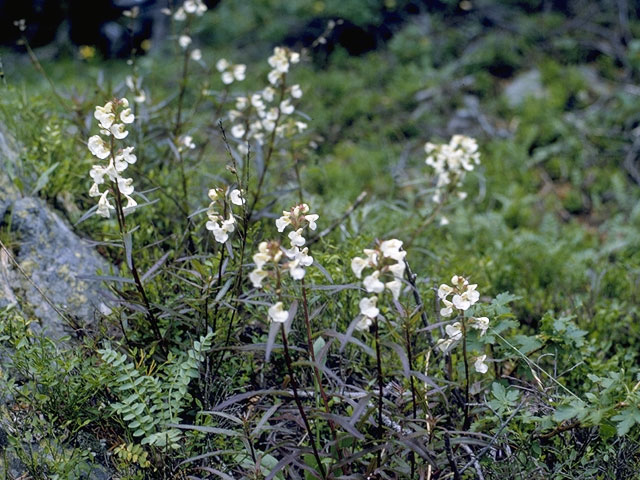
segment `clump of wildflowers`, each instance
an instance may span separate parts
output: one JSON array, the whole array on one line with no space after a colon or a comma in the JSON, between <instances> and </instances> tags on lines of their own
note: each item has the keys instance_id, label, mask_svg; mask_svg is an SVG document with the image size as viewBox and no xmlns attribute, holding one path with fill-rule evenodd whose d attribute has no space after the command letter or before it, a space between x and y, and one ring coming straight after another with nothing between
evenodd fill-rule
<instances>
[{"instance_id":1,"label":"clump of wildflowers","mask_svg":"<svg viewBox=\"0 0 640 480\"><path fill-rule=\"evenodd\" d=\"M425 152L427 153L426 164L435 170L436 178L436 191L433 197L434 201L439 203L442 201L443 193L448 192L453 188L461 186L466 173L473 170L475 166L480 163L480 156L477 143L475 139L461 135L454 135L448 144L435 144L428 142L425 145ZM466 192L458 192L459 198L466 198Z\"/></svg>"},{"instance_id":2,"label":"clump of wildflowers","mask_svg":"<svg viewBox=\"0 0 640 480\"><path fill-rule=\"evenodd\" d=\"M352 270L358 279L362 278L363 272L367 270L372 270L363 280L363 286L368 293L382 294L386 290L390 291L394 299L398 300L402 287L402 280L406 266L404 260L406 253L402 248L402 241L394 239L379 242L374 249L364 249L365 257L356 257L352 259L351 266ZM367 330L379 312L376 296L361 299L359 306L362 317L355 328L362 330Z\"/></svg>"},{"instance_id":3,"label":"clump of wildflowers","mask_svg":"<svg viewBox=\"0 0 640 480\"><path fill-rule=\"evenodd\" d=\"M229 189L216 188L209 190L208 195L211 201L207 211L208 220L205 227L212 232L217 243L224 243L229 239L229 234L235 231L236 220L233 214L233 205L237 206L241 206L245 204L245 200L242 191L238 189Z\"/></svg>"},{"instance_id":4,"label":"clump of wildflowers","mask_svg":"<svg viewBox=\"0 0 640 480\"><path fill-rule=\"evenodd\" d=\"M253 139L260 147L272 135L281 138L303 132L308 127L305 122L288 117L295 113L296 108L294 102L302 97L303 93L300 85L295 84L290 86L286 85L285 78L290 66L300 61L300 54L283 47L276 47L273 54L269 59L269 63L272 68L268 76L269 84L264 89L245 96L236 97L234 108L229 111L228 118L232 122L231 135L242 143L238 146L240 153L246 154L248 150L246 142ZM245 78L245 65L232 65L226 59L222 59L217 62L216 68L222 73L222 81L227 85Z\"/></svg>"},{"instance_id":5,"label":"clump of wildflowers","mask_svg":"<svg viewBox=\"0 0 640 480\"><path fill-rule=\"evenodd\" d=\"M123 177L122 174L130 164L136 163L137 158L133 151L134 147L126 146L121 146L116 142L129 136L125 126L134 122L135 118L129 107L129 103L126 98L110 100L103 106L96 106L94 116L100 125L100 135L95 135L89 138L87 144L89 151L100 160L110 159L108 165L94 165L89 172L93 182L88 194L93 197L99 197L96 213L106 218L110 218L110 211L115 209L109 198L110 194L118 196L122 195L127 199L127 204L123 210L125 214L138 204L131 196L134 192L133 179ZM103 191L99 191L102 184L108 187Z\"/></svg>"},{"instance_id":6,"label":"clump of wildflowers","mask_svg":"<svg viewBox=\"0 0 640 480\"><path fill-rule=\"evenodd\" d=\"M303 203L283 212L282 216L276 220L276 227L280 233L289 227L293 230L288 233L288 238L290 242L290 248L284 248L280 241L261 242L253 258L255 269L250 273L249 278L255 288L263 288L265 280L273 286L275 291L279 293L283 276L287 274L294 280L303 280L307 267L313 264L313 257L309 255L309 247L304 247L306 240L303 235L305 229L316 230L319 215L310 213L310 207ZM282 302L278 302L269 309L269 318L276 322L284 322L288 317L288 313L284 308Z\"/></svg>"},{"instance_id":7,"label":"clump of wildflowers","mask_svg":"<svg viewBox=\"0 0 640 480\"><path fill-rule=\"evenodd\" d=\"M489 326L489 319L486 317L465 317L465 312L472 306L478 302L480 295L477 289L477 284L470 284L465 277L458 275L454 275L451 280L452 286L445 284L440 285L438 292L438 297L444 306L440 311L441 316L447 318L455 315L462 319L444 327L448 338L442 338L437 342L437 346L442 352L446 352L452 349L464 336L468 327L479 330L481 336L485 334ZM475 369L480 373L485 373L488 369L484 363L486 356L483 355L476 358Z\"/></svg>"}]
</instances>

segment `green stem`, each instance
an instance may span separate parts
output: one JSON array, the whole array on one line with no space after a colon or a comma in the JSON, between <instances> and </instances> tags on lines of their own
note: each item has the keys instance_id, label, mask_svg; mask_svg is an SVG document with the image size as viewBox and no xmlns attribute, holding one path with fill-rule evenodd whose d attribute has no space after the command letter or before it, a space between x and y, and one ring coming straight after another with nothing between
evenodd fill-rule
<instances>
[{"instance_id":1,"label":"green stem","mask_svg":"<svg viewBox=\"0 0 640 480\"><path fill-rule=\"evenodd\" d=\"M308 419L298 393L298 389L293 370L292 361L290 356L287 338L284 325L283 323L281 329L285 359L289 375L295 402L306 429L313 452L315 458L322 478L327 479L326 473L314 440L314 436Z\"/></svg>"}]
</instances>

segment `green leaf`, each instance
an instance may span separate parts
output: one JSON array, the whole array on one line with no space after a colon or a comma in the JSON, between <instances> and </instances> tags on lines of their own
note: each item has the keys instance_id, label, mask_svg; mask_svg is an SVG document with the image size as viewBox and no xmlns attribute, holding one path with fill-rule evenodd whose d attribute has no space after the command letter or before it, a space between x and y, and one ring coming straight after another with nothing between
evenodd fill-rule
<instances>
[{"instance_id":1,"label":"green leaf","mask_svg":"<svg viewBox=\"0 0 640 480\"><path fill-rule=\"evenodd\" d=\"M44 172L40 176L37 181L35 186L31 193L32 197L34 195L47 185L49 181L51 175L54 171L59 165L59 162L56 162Z\"/></svg>"}]
</instances>

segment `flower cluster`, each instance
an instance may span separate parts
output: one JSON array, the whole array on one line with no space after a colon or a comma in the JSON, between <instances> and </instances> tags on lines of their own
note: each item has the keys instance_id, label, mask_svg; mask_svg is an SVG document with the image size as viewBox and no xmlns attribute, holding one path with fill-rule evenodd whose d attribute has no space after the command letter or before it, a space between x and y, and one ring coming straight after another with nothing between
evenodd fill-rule
<instances>
[{"instance_id":1,"label":"flower cluster","mask_svg":"<svg viewBox=\"0 0 640 480\"><path fill-rule=\"evenodd\" d=\"M358 279L362 278L363 270L372 269L371 273L365 276L362 283L368 293L382 294L386 288L392 293L394 299L398 300L402 287L402 280L406 266L404 260L407 252L402 250L402 241L394 239L379 242L375 249L364 249L365 257L356 257L352 259L351 266L352 270ZM356 327L360 330L367 330L379 312L376 295L363 299L359 302L361 318Z\"/></svg>"},{"instance_id":2,"label":"flower cluster","mask_svg":"<svg viewBox=\"0 0 640 480\"><path fill-rule=\"evenodd\" d=\"M453 348L464 336L468 327L479 330L481 336L485 334L489 326L489 319L486 317L464 317L465 312L473 305L478 302L480 296L476 284L469 284L468 280L462 276L454 275L451 280L452 286L445 284L440 285L438 292L438 297L445 306L439 311L443 317L450 317L455 314L461 318L461 321L457 321L445 327L447 338L442 338L437 342L437 346L442 352L446 352ZM476 358L474 366L477 372L485 374L488 368L484 361L487 355L482 355Z\"/></svg>"},{"instance_id":3,"label":"flower cluster","mask_svg":"<svg viewBox=\"0 0 640 480\"><path fill-rule=\"evenodd\" d=\"M438 296L444 305L440 312L443 317L451 317L455 308L461 313L467 310L479 300L479 293L477 290L477 284L470 284L466 278L455 274L451 279L452 286L445 284L441 284L438 290ZM447 298L453 294L451 301Z\"/></svg>"},{"instance_id":4,"label":"flower cluster","mask_svg":"<svg viewBox=\"0 0 640 480\"><path fill-rule=\"evenodd\" d=\"M301 98L303 93L301 87L297 84L287 87L284 83L284 76L288 70L290 63L297 63L300 59L299 54L277 46L273 56L269 58L269 62L274 68L269 75L269 80L271 84L262 90L247 96L241 96L236 98L234 109L230 110L228 116L233 125L231 129L231 135L242 142L238 150L243 154L247 153L247 140L253 140L259 145L264 145L265 137L274 133L278 138L302 132L307 128L307 123L290 118L286 122L284 118L292 115L295 111L294 101ZM236 80L242 80L245 76L245 70L244 65L232 65L223 59L218 62L217 67L222 73L223 83L229 84Z\"/></svg>"},{"instance_id":5,"label":"flower cluster","mask_svg":"<svg viewBox=\"0 0 640 480\"><path fill-rule=\"evenodd\" d=\"M185 21L187 17L193 15L198 16L202 16L208 9L205 3L201 0L185 0L182 6L179 7L173 14L173 19L176 21ZM171 14L170 10L166 9L165 13Z\"/></svg>"},{"instance_id":6,"label":"flower cluster","mask_svg":"<svg viewBox=\"0 0 640 480\"><path fill-rule=\"evenodd\" d=\"M212 232L217 242L224 243L228 240L229 234L235 231L235 225L236 221L232 210L232 205L240 206L244 205L245 201L241 190L228 188L225 190L221 188L209 189L208 195L211 201L207 211L208 220L205 227ZM221 208L222 213L218 212Z\"/></svg>"},{"instance_id":7,"label":"flower cluster","mask_svg":"<svg viewBox=\"0 0 640 480\"><path fill-rule=\"evenodd\" d=\"M275 86L282 82L286 74L288 73L290 64L295 64L300 62L300 54L289 50L289 49L281 47L275 47L274 50L273 55L268 58L268 62L272 69L269 73L268 76L269 83Z\"/></svg>"},{"instance_id":8,"label":"flower cluster","mask_svg":"<svg viewBox=\"0 0 640 480\"><path fill-rule=\"evenodd\" d=\"M425 150L427 154L426 164L434 169L437 177L436 184L436 191L432 199L438 203L442 201L442 194L447 191L452 187L460 187L466 173L473 170L475 165L480 164L480 157L476 140L472 138L461 135L454 135L448 144L434 144L429 142L425 144ZM465 198L467 193L459 191L460 198Z\"/></svg>"},{"instance_id":9,"label":"flower cluster","mask_svg":"<svg viewBox=\"0 0 640 480\"><path fill-rule=\"evenodd\" d=\"M101 165L94 165L89 172L93 182L88 194L92 197L100 197L98 203L97 214L106 218L110 218L110 211L116 208L109 202L109 194L122 195L127 199L127 204L124 208L125 213L137 205L136 201L131 196L134 190L132 178L123 178L122 174L130 164L135 163L137 159L133 151L134 147L116 147L116 140L121 140L127 137L128 133L125 125L133 123L135 118L129 107L129 103L126 98L110 100L103 106L95 106L94 117L98 120L101 135L94 135L88 139L88 148L93 155L102 160L109 158L109 163L106 167ZM105 176L110 182L110 187L101 192L99 187L105 184Z\"/></svg>"},{"instance_id":10,"label":"flower cluster","mask_svg":"<svg viewBox=\"0 0 640 480\"><path fill-rule=\"evenodd\" d=\"M317 214L309 214L310 207L304 203L293 207L288 211L284 211L282 216L276 220L276 226L279 232L283 232L288 226L292 227L293 231L289 232L288 237L291 241L292 249L297 249L305 245L306 241L302 235L303 229L307 227L315 232L317 227L316 223L319 217Z\"/></svg>"},{"instance_id":11,"label":"flower cluster","mask_svg":"<svg viewBox=\"0 0 640 480\"><path fill-rule=\"evenodd\" d=\"M287 271L293 280L300 280L304 277L306 272L305 268L313 264L313 259L309 254L308 247L304 247L306 240L303 235L305 227L315 231L319 215L310 213L310 207L306 204L299 204L288 211L284 211L282 216L276 220L276 226L279 232L283 232L289 226L292 230L287 234L290 241L290 248L284 248L279 241L263 242L259 244L258 251L253 257L256 268L250 273L249 278L255 288L263 288L263 282L267 279L273 282L277 291L279 290L282 277ZM269 318L276 322L284 322L288 317L288 313L284 308L282 302L278 302L269 309Z\"/></svg>"},{"instance_id":12,"label":"flower cluster","mask_svg":"<svg viewBox=\"0 0 640 480\"><path fill-rule=\"evenodd\" d=\"M246 65L242 64L232 64L223 58L219 60L216 64L216 69L221 73L221 77L222 81L225 85L229 85L236 81L243 81L246 77Z\"/></svg>"}]
</instances>

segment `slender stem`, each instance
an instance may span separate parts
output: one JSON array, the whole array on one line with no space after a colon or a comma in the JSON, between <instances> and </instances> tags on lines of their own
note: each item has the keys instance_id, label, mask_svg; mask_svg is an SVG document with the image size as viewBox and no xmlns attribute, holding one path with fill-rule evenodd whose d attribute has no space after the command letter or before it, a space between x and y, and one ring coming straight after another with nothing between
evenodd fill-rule
<instances>
[{"instance_id":1,"label":"slender stem","mask_svg":"<svg viewBox=\"0 0 640 480\"><path fill-rule=\"evenodd\" d=\"M303 310L306 328L308 349L313 365L316 381L324 406L325 411L328 415L331 413L327 395L324 389L322 381L322 376L318 366L313 345L312 334L310 322L306 286L303 278L301 281L302 290ZM329 420L329 426L334 440L336 453L338 460L342 460L342 457L338 442L337 432L333 421Z\"/></svg>"},{"instance_id":2,"label":"slender stem","mask_svg":"<svg viewBox=\"0 0 640 480\"><path fill-rule=\"evenodd\" d=\"M436 205L435 209L432 212L428 217L424 219L422 223L416 228L409 239L404 246L405 250L409 248L416 239L421 232L429 225L433 222L440 211L444 203L444 198L442 201Z\"/></svg>"},{"instance_id":3,"label":"slender stem","mask_svg":"<svg viewBox=\"0 0 640 480\"><path fill-rule=\"evenodd\" d=\"M465 373L465 398L464 415L464 419L463 430L466 430L469 426L470 422L469 411L469 389L470 385L469 374L469 368L467 354L467 339L466 324L463 318L462 324L463 346L463 354Z\"/></svg>"},{"instance_id":4,"label":"slender stem","mask_svg":"<svg viewBox=\"0 0 640 480\"><path fill-rule=\"evenodd\" d=\"M274 127L270 137L268 151L265 157L264 166L260 174L256 191L251 205L248 210L248 217L250 219L259 200L263 184L269 165L271 159L274 153L276 133L279 121L281 117L281 111L278 106L278 112L274 123ZM286 87L286 76L283 76L282 80L278 104L279 106L284 98Z\"/></svg>"},{"instance_id":5,"label":"slender stem","mask_svg":"<svg viewBox=\"0 0 640 480\"><path fill-rule=\"evenodd\" d=\"M282 324L281 330L284 349L285 359L289 375L295 402L296 404L306 429L313 452L315 458L322 477L325 479L327 478L324 467L322 463L314 440L314 436L309 422L303 406L298 393L298 389L293 370L292 362L289 351L287 338L284 325Z\"/></svg>"},{"instance_id":6,"label":"slender stem","mask_svg":"<svg viewBox=\"0 0 640 480\"><path fill-rule=\"evenodd\" d=\"M407 350L407 356L409 365L410 375L410 385L412 400L412 415L415 422L417 418L416 391L414 378L411 372L413 368L412 345L409 327L408 325L405 325L406 346ZM411 475L412 480L415 473L415 468L416 464L415 459L415 454L412 450L410 453Z\"/></svg>"},{"instance_id":7,"label":"slender stem","mask_svg":"<svg viewBox=\"0 0 640 480\"><path fill-rule=\"evenodd\" d=\"M217 278L218 288L222 288L222 267L224 262L225 254L225 249L224 244L220 244L220 258L219 262ZM213 331L215 335L217 328L217 316L219 308L219 302L216 302L214 309L213 316Z\"/></svg>"},{"instance_id":8,"label":"slender stem","mask_svg":"<svg viewBox=\"0 0 640 480\"><path fill-rule=\"evenodd\" d=\"M145 315L154 332L155 335L165 356L168 352L164 343L164 339L159 328L157 319L153 312L145 290L139 275L133 255L131 255L129 266L133 277L136 288L144 304L146 310ZM117 181L112 181L113 188L115 193L116 213L122 238L124 243L125 236L128 232L121 194ZM115 143L113 137L111 139L111 156L113 161L115 161Z\"/></svg>"},{"instance_id":9,"label":"slender stem","mask_svg":"<svg viewBox=\"0 0 640 480\"><path fill-rule=\"evenodd\" d=\"M375 322L375 341L376 363L377 369L378 391L378 439L381 443L382 437L383 425L382 421L383 415L382 416L383 404L383 376L381 358L381 354L379 334L379 323L376 317ZM381 449L378 449L377 454L377 465L379 469L381 466Z\"/></svg>"},{"instance_id":10,"label":"slender stem","mask_svg":"<svg viewBox=\"0 0 640 480\"><path fill-rule=\"evenodd\" d=\"M180 89L178 97L178 110L177 108L175 123L173 132L176 137L180 132L182 124L181 115L182 117L183 104L188 78L189 54L189 48L184 49L182 71L182 75L180 85ZM185 35L189 33L189 28L190 18L185 31Z\"/></svg>"}]
</instances>

